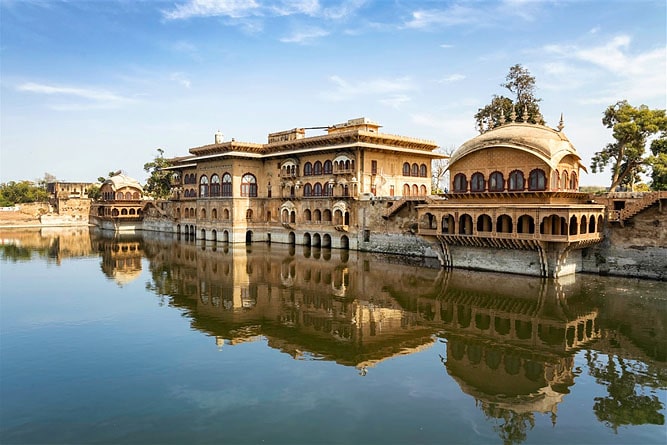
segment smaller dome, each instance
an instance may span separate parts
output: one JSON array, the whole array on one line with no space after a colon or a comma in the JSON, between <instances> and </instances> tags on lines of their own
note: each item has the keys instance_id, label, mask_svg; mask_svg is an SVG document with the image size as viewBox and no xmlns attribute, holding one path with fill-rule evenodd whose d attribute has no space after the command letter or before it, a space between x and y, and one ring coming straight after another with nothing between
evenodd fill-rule
<instances>
[{"instance_id":1,"label":"smaller dome","mask_svg":"<svg viewBox=\"0 0 667 445\"><path fill-rule=\"evenodd\" d=\"M510 123L495 128L467 141L458 149L454 152L450 159L450 166L471 153L488 148L512 148L530 152L542 159L548 164L555 168L566 155L573 155L585 171L585 167L581 164L581 159L575 148L564 133L543 125L524 123Z\"/></svg>"},{"instance_id":2,"label":"smaller dome","mask_svg":"<svg viewBox=\"0 0 667 445\"><path fill-rule=\"evenodd\" d=\"M109 184L112 186L112 190L116 191L122 188L126 187L130 187L138 189L143 193L143 189L141 185L137 180L132 178L128 176L123 173L118 174L113 176L104 181L103 185L105 184Z\"/></svg>"}]
</instances>

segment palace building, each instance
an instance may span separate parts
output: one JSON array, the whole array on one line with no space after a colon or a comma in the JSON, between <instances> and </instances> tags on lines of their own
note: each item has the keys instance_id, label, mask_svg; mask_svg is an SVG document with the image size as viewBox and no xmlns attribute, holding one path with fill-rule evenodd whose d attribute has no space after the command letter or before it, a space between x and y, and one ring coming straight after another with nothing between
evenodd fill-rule
<instances>
[{"instance_id":1,"label":"palace building","mask_svg":"<svg viewBox=\"0 0 667 445\"><path fill-rule=\"evenodd\" d=\"M370 233L374 230L374 213L380 221L386 212L396 212L406 207L406 203L424 203L431 193L431 160L445 156L434 153L438 146L432 141L380 133L380 125L365 118L357 118L340 124L316 128L325 131L324 135L308 136L304 127L269 134L265 144L224 140L220 131L216 134L213 144L191 148L188 156L172 159L173 187L170 208L165 209L174 221L173 232L204 240L235 243L260 241L355 249L363 248L363 243L370 243Z\"/></svg>"},{"instance_id":2,"label":"palace building","mask_svg":"<svg viewBox=\"0 0 667 445\"><path fill-rule=\"evenodd\" d=\"M443 261L446 266L512 272L549 277L571 274L581 269L581 250L601 241L606 206L593 202L587 194L578 192L579 176L585 168L575 148L564 134L562 118L557 130L544 125L528 123L528 115L524 113L523 122L518 122L513 112L510 121L493 128L466 142L452 155L448 168L450 175L450 192L443 199L418 207L419 235L437 239L442 249Z\"/></svg>"},{"instance_id":3,"label":"palace building","mask_svg":"<svg viewBox=\"0 0 667 445\"><path fill-rule=\"evenodd\" d=\"M143 199L143 189L138 181L118 171L103 182L100 188L100 200L91 206L90 220L96 225L104 229L120 232L133 232L142 228L143 210L145 203Z\"/></svg>"}]
</instances>

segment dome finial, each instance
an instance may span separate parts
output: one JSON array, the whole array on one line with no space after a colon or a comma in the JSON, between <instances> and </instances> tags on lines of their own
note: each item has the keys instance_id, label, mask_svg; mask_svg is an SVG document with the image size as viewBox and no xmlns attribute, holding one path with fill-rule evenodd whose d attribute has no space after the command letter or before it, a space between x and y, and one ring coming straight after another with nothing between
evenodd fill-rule
<instances>
[{"instance_id":1,"label":"dome finial","mask_svg":"<svg viewBox=\"0 0 667 445\"><path fill-rule=\"evenodd\" d=\"M529 118L530 117L528 113L527 106L524 106L523 114L522 115L522 119L524 123L527 123Z\"/></svg>"},{"instance_id":2,"label":"dome finial","mask_svg":"<svg viewBox=\"0 0 667 445\"><path fill-rule=\"evenodd\" d=\"M504 109L501 107L500 111L499 124L501 125L505 124L506 121L504 113Z\"/></svg>"},{"instance_id":3,"label":"dome finial","mask_svg":"<svg viewBox=\"0 0 667 445\"><path fill-rule=\"evenodd\" d=\"M564 126L563 113L561 112L560 120L558 125L557 129L559 132L563 130Z\"/></svg>"},{"instance_id":4,"label":"dome finial","mask_svg":"<svg viewBox=\"0 0 667 445\"><path fill-rule=\"evenodd\" d=\"M517 116L515 106L515 104L512 104L512 110L510 115L510 119L513 124L516 120Z\"/></svg>"}]
</instances>

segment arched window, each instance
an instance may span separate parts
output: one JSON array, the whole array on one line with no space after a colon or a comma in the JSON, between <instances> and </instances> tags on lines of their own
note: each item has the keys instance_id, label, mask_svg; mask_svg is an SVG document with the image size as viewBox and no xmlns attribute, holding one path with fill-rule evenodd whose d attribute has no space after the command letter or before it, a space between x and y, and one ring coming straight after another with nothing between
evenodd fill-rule
<instances>
[{"instance_id":1,"label":"arched window","mask_svg":"<svg viewBox=\"0 0 667 445\"><path fill-rule=\"evenodd\" d=\"M483 192L485 189L485 180L483 174L479 172L477 172L472 175L471 180L471 191L474 192Z\"/></svg>"},{"instance_id":2,"label":"arched window","mask_svg":"<svg viewBox=\"0 0 667 445\"><path fill-rule=\"evenodd\" d=\"M458 174L454 176L454 191L457 192L466 192L468 187L467 179L465 175L461 173Z\"/></svg>"},{"instance_id":3,"label":"arched window","mask_svg":"<svg viewBox=\"0 0 667 445\"><path fill-rule=\"evenodd\" d=\"M500 192L505 190L504 182L504 178L502 173L498 171L494 171L489 177L489 191L494 192Z\"/></svg>"},{"instance_id":4,"label":"arched window","mask_svg":"<svg viewBox=\"0 0 667 445\"><path fill-rule=\"evenodd\" d=\"M313 195L316 196L322 196L322 185L318 182L319 183L315 183L313 187Z\"/></svg>"},{"instance_id":5,"label":"arched window","mask_svg":"<svg viewBox=\"0 0 667 445\"><path fill-rule=\"evenodd\" d=\"M312 187L310 183L306 183L304 186L303 191L303 196L306 197L310 197L312 194Z\"/></svg>"},{"instance_id":6,"label":"arched window","mask_svg":"<svg viewBox=\"0 0 667 445\"><path fill-rule=\"evenodd\" d=\"M252 209L247 209L246 214L246 219L248 220L252 220L253 214L253 213Z\"/></svg>"},{"instance_id":7,"label":"arched window","mask_svg":"<svg viewBox=\"0 0 667 445\"><path fill-rule=\"evenodd\" d=\"M412 187L412 195L415 196L419 196L419 189L417 185L415 184L413 184Z\"/></svg>"},{"instance_id":8,"label":"arched window","mask_svg":"<svg viewBox=\"0 0 667 445\"><path fill-rule=\"evenodd\" d=\"M331 160L328 160L324 162L323 167L323 173L326 174L332 174L333 170L333 165Z\"/></svg>"},{"instance_id":9,"label":"arched window","mask_svg":"<svg viewBox=\"0 0 667 445\"><path fill-rule=\"evenodd\" d=\"M421 185L420 188L420 195L422 196L426 196L427 194L427 187L425 185Z\"/></svg>"},{"instance_id":10,"label":"arched window","mask_svg":"<svg viewBox=\"0 0 667 445\"><path fill-rule=\"evenodd\" d=\"M515 170L510 173L509 177L508 186L509 191L523 191L525 186L524 182L524 176L522 171L518 170Z\"/></svg>"},{"instance_id":11,"label":"arched window","mask_svg":"<svg viewBox=\"0 0 667 445\"><path fill-rule=\"evenodd\" d=\"M330 182L329 182L325 184L324 189L324 196L333 196L334 186L334 184Z\"/></svg>"},{"instance_id":12,"label":"arched window","mask_svg":"<svg viewBox=\"0 0 667 445\"><path fill-rule=\"evenodd\" d=\"M404 184L403 189L403 196L410 196L410 185L408 184Z\"/></svg>"},{"instance_id":13,"label":"arched window","mask_svg":"<svg viewBox=\"0 0 667 445\"><path fill-rule=\"evenodd\" d=\"M312 218L311 217L311 211L309 209L305 209L303 214L304 216L304 220L310 222Z\"/></svg>"},{"instance_id":14,"label":"arched window","mask_svg":"<svg viewBox=\"0 0 667 445\"><path fill-rule=\"evenodd\" d=\"M118 192L116 198L118 200L123 200L124 198L124 193L122 192Z\"/></svg>"},{"instance_id":15,"label":"arched window","mask_svg":"<svg viewBox=\"0 0 667 445\"><path fill-rule=\"evenodd\" d=\"M140 195L139 192L134 192L133 195L133 199L137 200L140 199Z\"/></svg>"},{"instance_id":16,"label":"arched window","mask_svg":"<svg viewBox=\"0 0 667 445\"><path fill-rule=\"evenodd\" d=\"M132 198L132 193L130 192L126 192L125 195L125 199L127 200L131 200Z\"/></svg>"},{"instance_id":17,"label":"arched window","mask_svg":"<svg viewBox=\"0 0 667 445\"><path fill-rule=\"evenodd\" d=\"M225 173L222 178L222 196L225 197L231 197L232 195L232 178L230 174L229 173Z\"/></svg>"},{"instance_id":18,"label":"arched window","mask_svg":"<svg viewBox=\"0 0 667 445\"><path fill-rule=\"evenodd\" d=\"M314 175L321 175L322 173L322 164L320 161L316 161L313 168L314 171L313 172Z\"/></svg>"},{"instance_id":19,"label":"arched window","mask_svg":"<svg viewBox=\"0 0 667 445\"><path fill-rule=\"evenodd\" d=\"M257 182L255 176L247 172L242 178L241 185L241 197L257 197Z\"/></svg>"},{"instance_id":20,"label":"arched window","mask_svg":"<svg viewBox=\"0 0 667 445\"><path fill-rule=\"evenodd\" d=\"M212 197L216 197L220 196L220 179L218 175L214 173L211 177L211 183L210 194Z\"/></svg>"},{"instance_id":21,"label":"arched window","mask_svg":"<svg viewBox=\"0 0 667 445\"><path fill-rule=\"evenodd\" d=\"M427 177L427 167L425 164L421 164L420 167L420 177Z\"/></svg>"},{"instance_id":22,"label":"arched window","mask_svg":"<svg viewBox=\"0 0 667 445\"><path fill-rule=\"evenodd\" d=\"M410 176L410 164L406 162L406 163L403 164L403 176Z\"/></svg>"},{"instance_id":23,"label":"arched window","mask_svg":"<svg viewBox=\"0 0 667 445\"><path fill-rule=\"evenodd\" d=\"M578 189L577 176L575 172L573 171L570 176L570 189L572 190L576 190Z\"/></svg>"},{"instance_id":24,"label":"arched window","mask_svg":"<svg viewBox=\"0 0 667 445\"><path fill-rule=\"evenodd\" d=\"M419 166L415 163L412 164L411 175L415 177L419 177Z\"/></svg>"},{"instance_id":25,"label":"arched window","mask_svg":"<svg viewBox=\"0 0 667 445\"><path fill-rule=\"evenodd\" d=\"M304 170L303 168L304 174L304 176L311 176L312 174L312 165L310 162L306 162L304 165Z\"/></svg>"},{"instance_id":26,"label":"arched window","mask_svg":"<svg viewBox=\"0 0 667 445\"><path fill-rule=\"evenodd\" d=\"M541 169L535 169L530 172L529 177L529 190L533 191L546 190L546 179L545 172Z\"/></svg>"},{"instance_id":27,"label":"arched window","mask_svg":"<svg viewBox=\"0 0 667 445\"><path fill-rule=\"evenodd\" d=\"M561 189L566 190L568 189L569 182L568 173L567 171L563 171L561 178Z\"/></svg>"},{"instance_id":28,"label":"arched window","mask_svg":"<svg viewBox=\"0 0 667 445\"><path fill-rule=\"evenodd\" d=\"M207 197L209 194L209 181L208 179L205 175L200 177L200 192L199 196L202 197Z\"/></svg>"},{"instance_id":29,"label":"arched window","mask_svg":"<svg viewBox=\"0 0 667 445\"><path fill-rule=\"evenodd\" d=\"M556 190L559 188L560 182L559 178L560 178L559 172L560 171L556 170L552 173L551 184L551 188L552 190Z\"/></svg>"}]
</instances>

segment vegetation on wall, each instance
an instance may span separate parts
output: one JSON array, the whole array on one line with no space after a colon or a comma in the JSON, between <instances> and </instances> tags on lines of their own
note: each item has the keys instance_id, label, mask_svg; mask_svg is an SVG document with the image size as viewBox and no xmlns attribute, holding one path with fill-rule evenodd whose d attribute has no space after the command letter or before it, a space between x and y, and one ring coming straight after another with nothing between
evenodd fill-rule
<instances>
[{"instance_id":1,"label":"vegetation on wall","mask_svg":"<svg viewBox=\"0 0 667 445\"><path fill-rule=\"evenodd\" d=\"M164 168L171 166L172 164L169 160L164 158L164 151L158 147L157 152L158 152L153 161L144 164L144 171L151 174L150 175L144 188L144 193L156 199L165 199L169 197L171 193L171 178L173 173L169 170L161 170Z\"/></svg>"},{"instance_id":2,"label":"vegetation on wall","mask_svg":"<svg viewBox=\"0 0 667 445\"><path fill-rule=\"evenodd\" d=\"M614 192L620 185L632 189L634 184L640 182L640 175L647 172L646 167L652 169L653 189L662 190L667 186L667 117L662 109L649 109L645 104L635 108L625 100L621 100L606 109L603 116L602 123L608 128L612 129L612 134L615 141L608 144L601 150L595 153L592 159L591 168L593 173L602 172L608 165L612 170L610 190ZM646 156L646 149L649 142L653 156Z\"/></svg>"},{"instance_id":3,"label":"vegetation on wall","mask_svg":"<svg viewBox=\"0 0 667 445\"><path fill-rule=\"evenodd\" d=\"M506 77L506 82L499 85L510 91L514 96L514 99L501 95L494 95L490 104L478 110L474 117L476 122L476 125L480 133L502 124L505 121L510 121L513 110L516 114L516 120L522 123L524 113L528 114L526 117L528 122L533 123L543 124L544 122L540 112L539 105L540 99L535 96L535 77L531 75L529 71L520 64L516 64L510 68L509 72Z\"/></svg>"}]
</instances>

